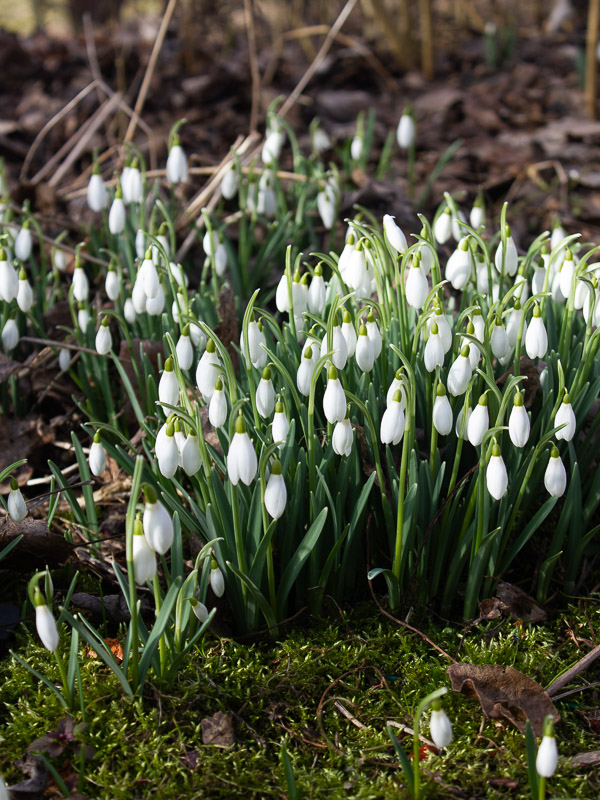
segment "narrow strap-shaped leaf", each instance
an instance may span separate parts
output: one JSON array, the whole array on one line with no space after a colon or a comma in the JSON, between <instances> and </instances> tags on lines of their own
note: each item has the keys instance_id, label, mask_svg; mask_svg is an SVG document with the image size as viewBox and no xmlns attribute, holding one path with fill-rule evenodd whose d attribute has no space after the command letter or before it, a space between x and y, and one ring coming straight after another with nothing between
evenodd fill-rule
<instances>
[{"instance_id":1,"label":"narrow strap-shaped leaf","mask_svg":"<svg viewBox=\"0 0 600 800\"><path fill-rule=\"evenodd\" d=\"M154 654L158 647L161 638L170 619L182 581L178 576L173 582L164 599L161 609L151 630L147 641L144 647L139 664L139 677L140 687L143 683Z\"/></svg>"},{"instance_id":2,"label":"narrow strap-shaped leaf","mask_svg":"<svg viewBox=\"0 0 600 800\"><path fill-rule=\"evenodd\" d=\"M40 681L46 685L57 697L64 708L68 710L68 705L57 686L50 681L44 676L16 654L14 651L10 650L10 654L33 675Z\"/></svg>"},{"instance_id":3,"label":"narrow strap-shaped leaf","mask_svg":"<svg viewBox=\"0 0 600 800\"><path fill-rule=\"evenodd\" d=\"M303 538L288 564L281 578L279 587L277 593L277 608L282 615L290 591L299 573L310 554L318 539L323 529L328 513L328 509L324 508L320 512Z\"/></svg>"},{"instance_id":4,"label":"narrow strap-shaped leaf","mask_svg":"<svg viewBox=\"0 0 600 800\"><path fill-rule=\"evenodd\" d=\"M527 720L525 736L526 742L526 751L528 779L532 800L538 800L539 794L539 779L536 768L537 749L535 737L529 720Z\"/></svg>"},{"instance_id":5,"label":"narrow strap-shaped leaf","mask_svg":"<svg viewBox=\"0 0 600 800\"><path fill-rule=\"evenodd\" d=\"M269 627L274 629L277 625L277 621L273 612L265 596L251 579L239 570L233 563L227 561L227 566L240 581L244 584L252 595L260 609Z\"/></svg>"},{"instance_id":6,"label":"narrow strap-shaped leaf","mask_svg":"<svg viewBox=\"0 0 600 800\"><path fill-rule=\"evenodd\" d=\"M386 729L391 740L406 778L407 786L411 795L414 797L414 779L413 768L404 749L393 731L392 726L388 725Z\"/></svg>"}]
</instances>

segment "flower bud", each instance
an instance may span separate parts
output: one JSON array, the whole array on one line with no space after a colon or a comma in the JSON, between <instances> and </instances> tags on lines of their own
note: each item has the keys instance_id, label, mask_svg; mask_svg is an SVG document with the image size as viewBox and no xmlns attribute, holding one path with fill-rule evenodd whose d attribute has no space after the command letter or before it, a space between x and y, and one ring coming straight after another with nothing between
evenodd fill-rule
<instances>
[{"instance_id":1,"label":"flower bud","mask_svg":"<svg viewBox=\"0 0 600 800\"><path fill-rule=\"evenodd\" d=\"M14 522L21 522L26 517L28 512L26 504L17 482L14 478L11 478L10 484L11 486L7 502L8 511L9 515Z\"/></svg>"},{"instance_id":2,"label":"flower bud","mask_svg":"<svg viewBox=\"0 0 600 800\"><path fill-rule=\"evenodd\" d=\"M146 501L143 516L143 528L145 537L149 547L158 554L163 555L168 551L172 544L174 535L174 531L172 519L164 505L158 501L155 490L149 486L145 486Z\"/></svg>"},{"instance_id":3,"label":"flower bud","mask_svg":"<svg viewBox=\"0 0 600 800\"><path fill-rule=\"evenodd\" d=\"M274 519L279 519L284 512L287 500L287 491L284 478L281 473L281 464L276 458L272 465L270 476L265 489L264 498L265 507L270 516Z\"/></svg>"},{"instance_id":4,"label":"flower bud","mask_svg":"<svg viewBox=\"0 0 600 800\"><path fill-rule=\"evenodd\" d=\"M93 475L99 476L106 470L106 453L101 443L101 439L99 431L97 431L94 436L88 458L89 467Z\"/></svg>"}]
</instances>

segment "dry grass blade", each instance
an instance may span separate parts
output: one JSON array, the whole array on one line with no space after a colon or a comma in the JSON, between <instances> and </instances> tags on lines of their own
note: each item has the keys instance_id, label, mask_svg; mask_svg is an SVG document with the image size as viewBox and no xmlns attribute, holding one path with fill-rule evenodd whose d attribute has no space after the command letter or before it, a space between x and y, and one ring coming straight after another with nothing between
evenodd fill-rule
<instances>
[{"instance_id":1,"label":"dry grass blade","mask_svg":"<svg viewBox=\"0 0 600 800\"><path fill-rule=\"evenodd\" d=\"M254 22L252 7L252 0L244 0L244 7L248 40L250 65L252 85L252 94L251 109L249 127L251 132L256 131L258 118L260 102L260 73L259 73Z\"/></svg>"}]
</instances>

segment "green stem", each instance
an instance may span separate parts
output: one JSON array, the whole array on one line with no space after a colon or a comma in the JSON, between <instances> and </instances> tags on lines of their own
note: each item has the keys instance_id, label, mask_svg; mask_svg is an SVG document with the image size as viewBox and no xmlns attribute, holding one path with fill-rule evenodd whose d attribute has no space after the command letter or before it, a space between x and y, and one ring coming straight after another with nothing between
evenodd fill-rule
<instances>
[{"instance_id":1,"label":"green stem","mask_svg":"<svg viewBox=\"0 0 600 800\"><path fill-rule=\"evenodd\" d=\"M69 709L74 711L73 699L68 682L66 671L62 657L56 649L54 652L54 656L59 669L60 674L66 701Z\"/></svg>"},{"instance_id":2,"label":"green stem","mask_svg":"<svg viewBox=\"0 0 600 800\"><path fill-rule=\"evenodd\" d=\"M137 610L137 588L135 582L133 562L133 541L135 517L137 499L140 494L142 474L144 463L143 456L137 456L133 473L131 493L126 518L126 559L129 589L129 601L131 633L130 641L131 651L129 662L131 666L132 677L131 684L135 694L139 687L139 640Z\"/></svg>"},{"instance_id":3,"label":"green stem","mask_svg":"<svg viewBox=\"0 0 600 800\"><path fill-rule=\"evenodd\" d=\"M231 489L232 511L233 517L234 535L238 568L246 575L247 571L246 555L244 549L243 532L241 528L239 509L239 497L238 488L232 484ZM245 583L242 583L242 592L245 603L247 591Z\"/></svg>"},{"instance_id":4,"label":"green stem","mask_svg":"<svg viewBox=\"0 0 600 800\"><path fill-rule=\"evenodd\" d=\"M166 674L167 660L168 656L164 631L160 637L159 643L160 663L160 677L162 677ZM153 591L155 603L155 612L157 618L160 613L162 605L161 589L158 575L156 572L153 579Z\"/></svg>"}]
</instances>

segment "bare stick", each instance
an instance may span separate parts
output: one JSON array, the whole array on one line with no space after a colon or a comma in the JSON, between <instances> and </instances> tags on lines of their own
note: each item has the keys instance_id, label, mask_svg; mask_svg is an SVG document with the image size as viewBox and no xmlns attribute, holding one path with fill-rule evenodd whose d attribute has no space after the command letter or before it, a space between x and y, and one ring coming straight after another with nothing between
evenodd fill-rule
<instances>
[{"instance_id":1,"label":"bare stick","mask_svg":"<svg viewBox=\"0 0 600 800\"><path fill-rule=\"evenodd\" d=\"M587 32L586 55L585 92L587 110L590 117L595 119L596 113L597 60L596 51L598 39L598 30L600 15L600 0L590 0L588 15Z\"/></svg>"},{"instance_id":2,"label":"bare stick","mask_svg":"<svg viewBox=\"0 0 600 800\"><path fill-rule=\"evenodd\" d=\"M252 0L244 0L244 6L248 39L250 65L252 85L252 95L250 121L250 133L256 130L260 103L260 77L256 46L256 40L252 7Z\"/></svg>"},{"instance_id":3,"label":"bare stick","mask_svg":"<svg viewBox=\"0 0 600 800\"><path fill-rule=\"evenodd\" d=\"M432 80L434 76L434 57L431 8L430 0L419 0L420 23L421 33L421 67L424 74L428 80Z\"/></svg>"},{"instance_id":4,"label":"bare stick","mask_svg":"<svg viewBox=\"0 0 600 800\"><path fill-rule=\"evenodd\" d=\"M145 102L146 97L168 27L176 6L178 0L169 0L158 31L150 58L134 108L135 115L140 115ZM124 138L124 142L131 141L135 132L137 125L137 116L131 119L126 133Z\"/></svg>"},{"instance_id":5,"label":"bare stick","mask_svg":"<svg viewBox=\"0 0 600 800\"><path fill-rule=\"evenodd\" d=\"M574 665L559 676L546 688L546 693L550 696L555 695L560 689L566 685L575 677L583 671L600 656L600 645L597 645L588 653Z\"/></svg>"}]
</instances>

